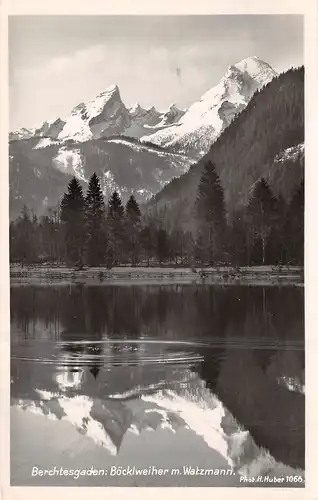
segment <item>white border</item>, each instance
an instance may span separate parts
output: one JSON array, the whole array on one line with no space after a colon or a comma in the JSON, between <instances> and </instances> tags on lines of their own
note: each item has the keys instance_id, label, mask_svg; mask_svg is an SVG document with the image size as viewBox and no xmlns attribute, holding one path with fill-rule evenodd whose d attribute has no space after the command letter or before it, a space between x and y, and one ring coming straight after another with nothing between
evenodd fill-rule
<instances>
[{"instance_id":1,"label":"white border","mask_svg":"<svg viewBox=\"0 0 318 500\"><path fill-rule=\"evenodd\" d=\"M237 498L258 500L271 498L276 499L305 499L314 500L318 497L316 483L317 466L318 394L315 382L315 367L318 362L318 336L316 332L318 321L318 295L317 291L318 275L318 247L317 243L318 224L315 209L315 200L318 194L317 155L318 128L317 123L318 110L317 101L318 86L317 53L317 4L315 0L232 0L224 0L216 3L211 0L161 0L156 2L136 0L117 0L110 3L103 0L56 0L50 4L44 0L3 0L1 4L1 38L0 42L1 66L0 108L1 112L0 130L1 134L0 151L1 155L0 184L2 189L0 201L1 240L0 244L1 270L0 278L1 294L1 343L0 348L1 366L1 420L0 451L1 497L14 499L30 497L42 499L44 494L54 500L56 495L87 499L88 495L93 494L95 499L108 497L112 500L123 498L140 498L158 497L187 499L191 498L210 499L211 495L217 499ZM306 205L305 228L306 254L305 282L306 286L306 388L307 392L306 433L306 470L307 484L305 489L242 488L94 488L91 494L88 488L10 488L9 483L9 394L10 387L9 370L9 284L8 237L8 79L7 15L34 15L36 14L47 15L130 15L251 14L305 14L306 120Z\"/></svg>"}]
</instances>

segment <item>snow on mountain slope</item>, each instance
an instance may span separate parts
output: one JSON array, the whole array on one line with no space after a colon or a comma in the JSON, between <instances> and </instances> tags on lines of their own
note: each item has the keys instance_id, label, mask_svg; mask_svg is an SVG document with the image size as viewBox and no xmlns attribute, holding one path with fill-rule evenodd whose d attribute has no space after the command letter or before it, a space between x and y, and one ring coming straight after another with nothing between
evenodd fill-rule
<instances>
[{"instance_id":1,"label":"snow on mountain slope","mask_svg":"<svg viewBox=\"0 0 318 500\"><path fill-rule=\"evenodd\" d=\"M89 101L81 103L74 107L69 116L65 119L57 118L42 123L29 129L20 129L14 132L9 135L9 140L26 139L34 137L43 137L64 142L68 140L72 140L78 142L83 142L92 139L96 139L116 134L122 134L131 124L131 118L127 109L121 99L119 90L116 85L112 85L93 99ZM39 145L36 147L43 147L43 145Z\"/></svg>"},{"instance_id":2,"label":"snow on mountain slope","mask_svg":"<svg viewBox=\"0 0 318 500\"><path fill-rule=\"evenodd\" d=\"M164 112L157 111L154 107L145 110L138 103L128 110L121 98L119 89L117 85L112 85L93 99L76 105L67 118L56 118L52 120L45 121L39 125L29 128L22 128L9 134L9 141L32 138L36 136L49 138L63 142L70 140L80 142L118 134L124 135L153 142L159 145L174 145L183 152L192 151L199 155L203 154L235 116L239 112L244 108L255 91L270 81L277 74L268 64L256 57L249 57L230 67L218 85L212 88L206 93L186 111L180 110L173 104Z\"/></svg>"},{"instance_id":3,"label":"snow on mountain slope","mask_svg":"<svg viewBox=\"0 0 318 500\"><path fill-rule=\"evenodd\" d=\"M304 156L304 143L302 143L295 146L293 146L284 150L278 155L276 156L275 161L276 162L283 162L287 160L295 160L298 158L303 158Z\"/></svg>"},{"instance_id":4,"label":"snow on mountain slope","mask_svg":"<svg viewBox=\"0 0 318 500\"><path fill-rule=\"evenodd\" d=\"M129 112L132 120L136 123L143 126L146 125L152 126L156 124L160 120L161 114L160 112L156 110L154 106L149 109L145 109L141 107L139 103L136 103L133 107L129 109Z\"/></svg>"},{"instance_id":5,"label":"snow on mountain slope","mask_svg":"<svg viewBox=\"0 0 318 500\"><path fill-rule=\"evenodd\" d=\"M56 119L48 121L43 122L40 127L36 128L34 134L36 136L46 137L50 138L54 140L57 139L60 133L65 125L66 122L62 119L60 118L56 118Z\"/></svg>"},{"instance_id":6,"label":"snow on mountain slope","mask_svg":"<svg viewBox=\"0 0 318 500\"><path fill-rule=\"evenodd\" d=\"M170 105L167 111L163 113L162 113L160 122L156 125L156 128L159 128L171 125L175 123L185 114L185 110L179 110L174 103Z\"/></svg>"},{"instance_id":7,"label":"snow on mountain slope","mask_svg":"<svg viewBox=\"0 0 318 500\"><path fill-rule=\"evenodd\" d=\"M132 193L139 203L148 200L173 178L181 175L187 171L192 162L190 158L183 155L178 154L125 137L93 139L86 141L67 142L63 143L47 138L39 138L34 137L26 140L14 141L10 143L10 217L18 216L24 204L33 209L40 215L46 212L48 206L55 206L59 201L71 177L75 175L80 181L85 191L90 177L95 171L99 176L105 196L109 197L115 189L120 193L125 203ZM45 198L49 199L44 203Z\"/></svg>"},{"instance_id":8,"label":"snow on mountain slope","mask_svg":"<svg viewBox=\"0 0 318 500\"><path fill-rule=\"evenodd\" d=\"M82 182L84 188L91 174L96 171L104 183L104 191L107 196L115 186L125 200L129 194L135 194L139 203L147 200L175 177L185 173L196 158L204 153L238 112L245 107L255 90L271 80L277 74L270 66L253 56L229 68L220 83L207 92L184 113L172 104L166 112L160 112L154 108L144 109L138 104L129 109L123 103L117 86L113 85L92 100L78 104L67 118L56 118L29 129L22 129L10 135L10 196L12 213L18 213L24 203L42 213L44 200L50 205L57 203L71 175L76 175Z\"/></svg>"},{"instance_id":9,"label":"snow on mountain slope","mask_svg":"<svg viewBox=\"0 0 318 500\"><path fill-rule=\"evenodd\" d=\"M169 107L167 111L162 112L158 111L153 107L147 110L142 108L138 102L133 107L129 109L131 120L131 126L125 131L125 135L136 138L140 138L151 134L176 122L183 116L184 112L180 110L173 104Z\"/></svg>"},{"instance_id":10,"label":"snow on mountain slope","mask_svg":"<svg viewBox=\"0 0 318 500\"><path fill-rule=\"evenodd\" d=\"M277 74L267 63L256 57L249 57L232 66L230 66L218 85L214 86L203 95L199 101L195 102L179 120L178 122L169 127L141 139L146 140L162 146L174 146L184 152L191 152L199 156L203 155L232 120L247 104L256 90L270 82Z\"/></svg>"},{"instance_id":11,"label":"snow on mountain slope","mask_svg":"<svg viewBox=\"0 0 318 500\"><path fill-rule=\"evenodd\" d=\"M43 122L31 128L21 128L9 134L9 141L41 137L62 142L69 140L80 142L120 134L138 139L157 130L170 125L178 120L184 113L174 105L170 106L167 111L161 112L152 107L148 109L142 108L138 102L128 110L121 99L119 90L116 85L112 85L93 99L75 106L68 117L63 119L57 118ZM41 141L35 148L43 148L45 143Z\"/></svg>"},{"instance_id":12,"label":"snow on mountain slope","mask_svg":"<svg viewBox=\"0 0 318 500\"><path fill-rule=\"evenodd\" d=\"M49 138L55 140L59 134L62 130L66 122L60 118L55 118L55 119L42 122L32 127L28 128L24 127L13 132L9 132L9 141L18 140L29 139L33 137L38 137Z\"/></svg>"},{"instance_id":13,"label":"snow on mountain slope","mask_svg":"<svg viewBox=\"0 0 318 500\"><path fill-rule=\"evenodd\" d=\"M9 141L19 140L28 139L34 136L35 134L35 130L37 130L33 127L31 128L27 128L23 127L21 128L9 133Z\"/></svg>"},{"instance_id":14,"label":"snow on mountain slope","mask_svg":"<svg viewBox=\"0 0 318 500\"><path fill-rule=\"evenodd\" d=\"M54 140L49 137L43 137L34 147L34 149L40 149L45 148L47 147L55 144L59 144L59 141Z\"/></svg>"},{"instance_id":15,"label":"snow on mountain slope","mask_svg":"<svg viewBox=\"0 0 318 500\"><path fill-rule=\"evenodd\" d=\"M73 109L70 116L66 119L66 123L58 136L60 140L72 139L81 142L94 138L94 139L120 133L130 126L131 119L128 111L121 99L118 87L113 85L101 93L94 99L85 103L81 103Z\"/></svg>"}]
</instances>

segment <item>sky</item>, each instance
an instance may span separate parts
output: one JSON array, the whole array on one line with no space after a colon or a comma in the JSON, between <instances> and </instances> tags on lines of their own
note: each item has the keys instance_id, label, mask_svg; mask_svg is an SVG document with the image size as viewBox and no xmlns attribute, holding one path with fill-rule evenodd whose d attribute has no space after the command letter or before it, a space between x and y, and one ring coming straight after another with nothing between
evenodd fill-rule
<instances>
[{"instance_id":1,"label":"sky","mask_svg":"<svg viewBox=\"0 0 318 500\"><path fill-rule=\"evenodd\" d=\"M91 99L114 83L118 85L123 102L128 108L138 102L145 108L154 106L159 110L166 110L172 102L183 109L199 99L208 89L217 84L230 65L250 56L258 56L279 72L303 64L303 16L289 15L229 15L197 16L13 16L9 18L9 79L10 101L10 130L32 126L45 120L68 116L74 106L81 102Z\"/></svg>"}]
</instances>

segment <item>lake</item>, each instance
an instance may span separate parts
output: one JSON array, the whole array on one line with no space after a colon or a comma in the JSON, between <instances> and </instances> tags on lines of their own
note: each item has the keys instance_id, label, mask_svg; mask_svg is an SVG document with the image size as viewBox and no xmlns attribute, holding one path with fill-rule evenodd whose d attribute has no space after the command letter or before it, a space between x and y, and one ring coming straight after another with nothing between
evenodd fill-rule
<instances>
[{"instance_id":1,"label":"lake","mask_svg":"<svg viewBox=\"0 0 318 500\"><path fill-rule=\"evenodd\" d=\"M290 487L304 486L305 435L304 324L304 291L303 287L221 286L196 285L104 286L64 285L60 286L16 286L11 288L11 485L82 486L265 486Z\"/></svg>"}]
</instances>

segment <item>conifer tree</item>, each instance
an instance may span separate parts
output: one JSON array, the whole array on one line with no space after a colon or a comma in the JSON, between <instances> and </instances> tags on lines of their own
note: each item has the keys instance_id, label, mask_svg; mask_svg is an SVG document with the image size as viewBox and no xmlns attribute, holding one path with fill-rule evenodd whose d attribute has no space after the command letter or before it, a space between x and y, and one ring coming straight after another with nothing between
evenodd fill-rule
<instances>
[{"instance_id":1,"label":"conifer tree","mask_svg":"<svg viewBox=\"0 0 318 500\"><path fill-rule=\"evenodd\" d=\"M86 243L86 258L88 266L97 266L104 263L106 252L105 217L105 210L104 199L98 176L94 173L91 177L89 182L88 189L85 201Z\"/></svg>"},{"instance_id":2,"label":"conifer tree","mask_svg":"<svg viewBox=\"0 0 318 500\"><path fill-rule=\"evenodd\" d=\"M285 231L285 224L287 212L287 205L281 194L278 197L274 199L274 209L273 224L272 229L270 233L266 253L267 251L267 258L269 264L282 264L286 262L287 241Z\"/></svg>"},{"instance_id":3,"label":"conifer tree","mask_svg":"<svg viewBox=\"0 0 318 500\"><path fill-rule=\"evenodd\" d=\"M305 207L304 202L304 181L302 181L301 185L296 189L288 207L287 211L284 235L287 243L287 262L295 263L303 265L304 261L304 211Z\"/></svg>"},{"instance_id":4,"label":"conifer tree","mask_svg":"<svg viewBox=\"0 0 318 500\"><path fill-rule=\"evenodd\" d=\"M247 219L250 231L252 232L254 239L254 243L258 237L261 244L261 258L263 266L266 262L266 247L268 243L269 237L277 220L276 202L268 185L262 177L256 184L255 186L247 208Z\"/></svg>"},{"instance_id":5,"label":"conifer tree","mask_svg":"<svg viewBox=\"0 0 318 500\"><path fill-rule=\"evenodd\" d=\"M107 259L108 263L115 264L121 264L123 257L124 231L124 208L119 194L115 191L112 195L110 199L108 204L107 225L108 245L107 252Z\"/></svg>"},{"instance_id":6,"label":"conifer tree","mask_svg":"<svg viewBox=\"0 0 318 500\"><path fill-rule=\"evenodd\" d=\"M66 262L70 265L82 266L84 261L85 226L85 202L82 189L77 179L74 176L68 185L68 192L64 194L61 204L61 220L65 245L65 256Z\"/></svg>"},{"instance_id":7,"label":"conifer tree","mask_svg":"<svg viewBox=\"0 0 318 500\"><path fill-rule=\"evenodd\" d=\"M127 252L127 256L132 265L136 265L138 263L140 255L140 249L141 215L140 208L133 195L131 195L126 205L125 213L126 217L125 232L125 251Z\"/></svg>"},{"instance_id":8,"label":"conifer tree","mask_svg":"<svg viewBox=\"0 0 318 500\"><path fill-rule=\"evenodd\" d=\"M31 261L35 263L38 262L39 256L39 242L40 244L39 235L39 228L38 219L37 215L33 212L32 211L31 228L30 242L31 250Z\"/></svg>"},{"instance_id":9,"label":"conifer tree","mask_svg":"<svg viewBox=\"0 0 318 500\"><path fill-rule=\"evenodd\" d=\"M174 229L171 233L169 238L170 242L170 254L174 261L176 265L179 263L183 263L184 258L187 252L187 234L180 230Z\"/></svg>"},{"instance_id":10,"label":"conifer tree","mask_svg":"<svg viewBox=\"0 0 318 500\"><path fill-rule=\"evenodd\" d=\"M146 224L142 229L140 234L140 238L141 246L143 250L143 255L147 263L148 268L151 260L154 255L156 243L155 245L155 230L152 224Z\"/></svg>"},{"instance_id":11,"label":"conifer tree","mask_svg":"<svg viewBox=\"0 0 318 500\"><path fill-rule=\"evenodd\" d=\"M197 235L197 248L201 261L207 261L211 264L222 255L223 235L226 224L225 219L225 213L224 196L222 187L214 165L210 161L206 164L198 187L196 203Z\"/></svg>"},{"instance_id":12,"label":"conifer tree","mask_svg":"<svg viewBox=\"0 0 318 500\"><path fill-rule=\"evenodd\" d=\"M247 227L245 219L245 213L243 209L239 212L232 212L230 222L227 233L227 250L230 262L235 265L245 265L249 264L249 249L247 236Z\"/></svg>"},{"instance_id":13,"label":"conifer tree","mask_svg":"<svg viewBox=\"0 0 318 500\"><path fill-rule=\"evenodd\" d=\"M163 228L159 228L157 236L157 244L156 248L157 258L160 265L162 265L163 262L168 259L170 254L169 239L167 231Z\"/></svg>"},{"instance_id":14,"label":"conifer tree","mask_svg":"<svg viewBox=\"0 0 318 500\"><path fill-rule=\"evenodd\" d=\"M10 263L15 262L17 259L17 246L16 241L17 233L15 223L15 221L10 221L9 228L9 253Z\"/></svg>"},{"instance_id":15,"label":"conifer tree","mask_svg":"<svg viewBox=\"0 0 318 500\"><path fill-rule=\"evenodd\" d=\"M22 265L31 263L33 255L33 247L32 243L33 235L33 226L29 210L25 205L22 210L21 214L17 221L16 228L16 246L18 259L21 261Z\"/></svg>"}]
</instances>

